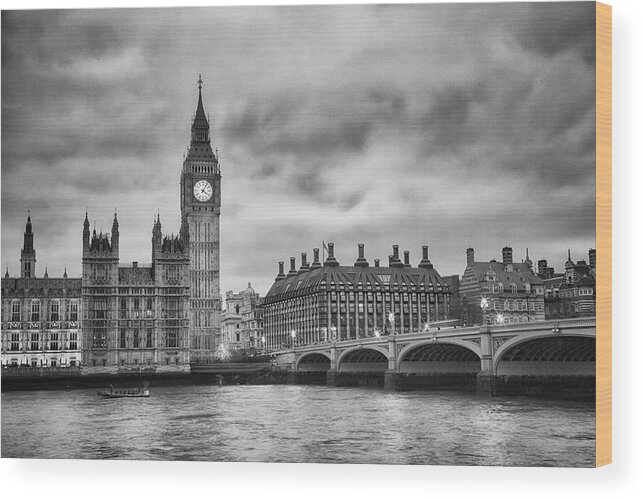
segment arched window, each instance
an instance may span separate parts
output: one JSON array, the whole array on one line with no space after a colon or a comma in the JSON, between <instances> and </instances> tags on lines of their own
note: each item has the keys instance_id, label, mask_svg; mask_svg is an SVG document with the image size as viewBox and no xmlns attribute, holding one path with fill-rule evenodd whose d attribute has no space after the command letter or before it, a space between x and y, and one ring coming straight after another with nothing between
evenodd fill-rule
<instances>
[{"instance_id":1,"label":"arched window","mask_svg":"<svg viewBox=\"0 0 643 499\"><path fill-rule=\"evenodd\" d=\"M235 306L235 310L236 314L239 314L240 312L240 307L238 304Z\"/></svg>"}]
</instances>

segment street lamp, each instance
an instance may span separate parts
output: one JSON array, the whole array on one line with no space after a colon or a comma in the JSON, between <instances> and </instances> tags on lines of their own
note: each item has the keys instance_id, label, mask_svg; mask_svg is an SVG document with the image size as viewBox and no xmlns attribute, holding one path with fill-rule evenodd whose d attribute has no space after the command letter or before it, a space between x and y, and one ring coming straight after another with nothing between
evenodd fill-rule
<instances>
[{"instance_id":1,"label":"street lamp","mask_svg":"<svg viewBox=\"0 0 643 499\"><path fill-rule=\"evenodd\" d=\"M379 330L378 329L374 329L374 334L375 338L379 340L381 336L381 334Z\"/></svg>"},{"instance_id":2,"label":"street lamp","mask_svg":"<svg viewBox=\"0 0 643 499\"><path fill-rule=\"evenodd\" d=\"M391 325L391 334L394 335L395 335L395 313L391 311L388 315L388 320Z\"/></svg>"},{"instance_id":3,"label":"street lamp","mask_svg":"<svg viewBox=\"0 0 643 499\"><path fill-rule=\"evenodd\" d=\"M486 323L485 318L486 320L486 312L489 307L489 303L486 297L483 296L481 299L480 306L482 310L482 323L484 324Z\"/></svg>"}]
</instances>

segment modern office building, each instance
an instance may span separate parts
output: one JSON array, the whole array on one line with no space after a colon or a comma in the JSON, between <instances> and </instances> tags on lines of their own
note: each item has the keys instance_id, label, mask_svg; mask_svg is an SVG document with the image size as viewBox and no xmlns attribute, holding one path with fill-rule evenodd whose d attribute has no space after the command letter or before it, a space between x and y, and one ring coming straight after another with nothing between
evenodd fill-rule
<instances>
[{"instance_id":1,"label":"modern office building","mask_svg":"<svg viewBox=\"0 0 643 499\"><path fill-rule=\"evenodd\" d=\"M277 350L295 345L304 345L327 341L364 338L381 334L396 334L424 330L430 323L448 319L451 291L448 285L428 259L428 246L423 246L423 258L417 267L411 267L409 251L404 251L404 261L400 259L398 245L393 246L393 255L389 257L388 266L381 266L377 258L372 265L364 257L364 244L358 244L358 258L352 266L341 266L334 256L334 243L328 243L328 258L322 264L319 259L319 249L315 248L313 262L307 262L307 253L302 253L301 266L297 270L295 257L290 258L290 271L285 275L283 262L279 262L279 272L264 301L263 320L267 350Z\"/></svg>"}]
</instances>

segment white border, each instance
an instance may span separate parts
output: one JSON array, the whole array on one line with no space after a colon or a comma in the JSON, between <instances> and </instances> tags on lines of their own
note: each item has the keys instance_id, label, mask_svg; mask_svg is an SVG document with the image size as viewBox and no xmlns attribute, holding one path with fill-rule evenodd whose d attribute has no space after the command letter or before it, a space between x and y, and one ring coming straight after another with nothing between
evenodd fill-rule
<instances>
[{"instance_id":1,"label":"white border","mask_svg":"<svg viewBox=\"0 0 643 499\"><path fill-rule=\"evenodd\" d=\"M640 52L643 47L643 3L633 0L613 0L613 97L613 168L613 275L614 429L613 464L597 470L466 467L348 465L308 465L217 463L121 462L65 460L0 460L0 492L3 497L31 497L42 494L48 497L172 497L184 499L195 497L327 498L358 497L404 499L411 497L481 498L606 497L635 497L634 491L643 489L641 422L643 412L640 359L643 354L643 330L639 303L643 246L641 231L643 165L640 148L643 138L641 95L643 87ZM197 5L221 5L234 3L208 0L170 1L93 1L55 1L55 6L67 8ZM52 8L47 3L28 0L1 0L1 9ZM297 4L302 2L283 0L275 2L254 0L246 4ZM304 3L345 3L328 1Z\"/></svg>"}]
</instances>

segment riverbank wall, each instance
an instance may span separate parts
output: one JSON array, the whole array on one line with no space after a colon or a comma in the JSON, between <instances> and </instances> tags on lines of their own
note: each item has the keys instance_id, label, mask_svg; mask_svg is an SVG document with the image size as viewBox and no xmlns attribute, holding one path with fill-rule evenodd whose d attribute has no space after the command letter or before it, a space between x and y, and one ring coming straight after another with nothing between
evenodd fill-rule
<instances>
[{"instance_id":1,"label":"riverbank wall","mask_svg":"<svg viewBox=\"0 0 643 499\"><path fill-rule=\"evenodd\" d=\"M2 391L31 390L53 390L103 388L111 385L117 388L136 386L146 383L151 386L203 384L208 385L253 385L276 384L311 385L342 387L379 387L393 391L461 391L477 393L482 396L526 396L544 398L576 400L595 400L595 376L482 376L471 373L442 373L344 372L333 371L303 372L275 368L269 364L248 363L227 364L193 366L190 372L148 372L128 371L107 375L93 375L81 374L80 369L48 371L41 370L28 373L2 373L1 382Z\"/></svg>"}]
</instances>

